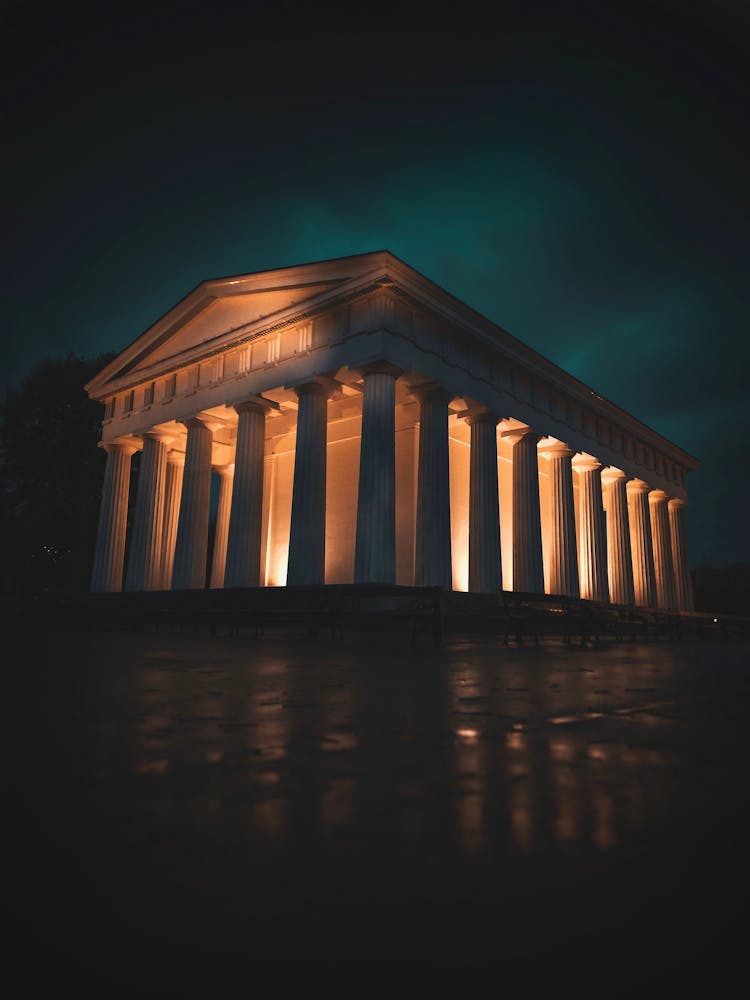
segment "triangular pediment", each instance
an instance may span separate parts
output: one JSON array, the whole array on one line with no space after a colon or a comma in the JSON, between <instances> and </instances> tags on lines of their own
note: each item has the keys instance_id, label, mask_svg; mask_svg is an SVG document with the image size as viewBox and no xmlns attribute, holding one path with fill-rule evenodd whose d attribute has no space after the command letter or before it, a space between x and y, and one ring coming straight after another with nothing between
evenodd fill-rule
<instances>
[{"instance_id":1,"label":"triangular pediment","mask_svg":"<svg viewBox=\"0 0 750 1000\"><path fill-rule=\"evenodd\" d=\"M236 294L207 300L197 314L166 336L162 343L154 345L130 370L134 371L182 355L195 348L207 345L218 338L223 338L260 320L269 318L318 295L332 287L330 282L315 285L254 292L247 294Z\"/></svg>"},{"instance_id":2,"label":"triangular pediment","mask_svg":"<svg viewBox=\"0 0 750 1000\"><path fill-rule=\"evenodd\" d=\"M136 340L85 387L92 396L103 396L141 372L148 378L154 372L187 363L197 354L223 349L267 326L294 320L295 315L304 315L335 299L338 293L383 270L386 259L394 259L386 251L372 253L229 278L207 280L202 283Z\"/></svg>"}]
</instances>

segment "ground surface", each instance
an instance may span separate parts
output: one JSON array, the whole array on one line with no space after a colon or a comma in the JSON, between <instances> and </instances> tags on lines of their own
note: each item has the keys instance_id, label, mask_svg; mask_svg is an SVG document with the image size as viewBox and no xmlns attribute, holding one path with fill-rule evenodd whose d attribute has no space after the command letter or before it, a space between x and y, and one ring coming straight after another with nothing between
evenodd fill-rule
<instances>
[{"instance_id":1,"label":"ground surface","mask_svg":"<svg viewBox=\"0 0 750 1000\"><path fill-rule=\"evenodd\" d=\"M23 633L5 634L11 769L19 783L9 821L18 842L9 871L22 885L12 910L28 984L50 974L86 995L226 994L230 983L255 996L465 995L488 990L525 997L572 990L581 995L664 995L697 983L721 994L739 973L746 985L748 744L750 649L746 644L633 645L581 650L550 642L537 649L455 640L436 651L374 636L340 642L60 631Z\"/></svg>"}]
</instances>

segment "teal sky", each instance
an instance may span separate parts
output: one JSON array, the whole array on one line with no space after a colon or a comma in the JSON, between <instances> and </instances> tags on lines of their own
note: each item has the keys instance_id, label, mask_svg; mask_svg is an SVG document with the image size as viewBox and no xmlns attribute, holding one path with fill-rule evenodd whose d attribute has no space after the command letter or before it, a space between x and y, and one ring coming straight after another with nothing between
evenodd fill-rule
<instances>
[{"instance_id":1,"label":"teal sky","mask_svg":"<svg viewBox=\"0 0 750 1000\"><path fill-rule=\"evenodd\" d=\"M427 18L409 7L382 7L354 20L351 7L275 5L272 14L251 5L162 4L95 22L82 9L6 4L5 61L9 154L5 190L7 230L4 294L3 384L13 384L44 356L122 349L201 279L386 248L692 453L704 464L689 480L691 562L719 565L750 559L747 462L737 453L749 398L748 297L747 7L738 3L665 3L498 5L491 19L479 9L435 6Z\"/></svg>"}]
</instances>

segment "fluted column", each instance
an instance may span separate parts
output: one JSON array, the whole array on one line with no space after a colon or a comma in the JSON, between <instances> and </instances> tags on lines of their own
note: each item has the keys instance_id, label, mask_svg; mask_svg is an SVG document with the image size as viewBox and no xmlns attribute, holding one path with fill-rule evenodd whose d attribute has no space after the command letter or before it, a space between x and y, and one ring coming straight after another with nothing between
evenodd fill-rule
<instances>
[{"instance_id":1,"label":"fluted column","mask_svg":"<svg viewBox=\"0 0 750 1000\"><path fill-rule=\"evenodd\" d=\"M220 485L210 582L210 587L215 590L224 587L230 512L234 475L234 465L227 465L216 469L220 479Z\"/></svg>"},{"instance_id":2,"label":"fluted column","mask_svg":"<svg viewBox=\"0 0 750 1000\"><path fill-rule=\"evenodd\" d=\"M668 510L668 498L665 492L660 490L654 490L649 493L649 501L657 600L658 607L664 609L675 608L675 590L672 557L672 548Z\"/></svg>"},{"instance_id":3,"label":"fluted column","mask_svg":"<svg viewBox=\"0 0 750 1000\"><path fill-rule=\"evenodd\" d=\"M512 491L513 591L544 594L544 583L539 492L538 456L537 445L540 437L529 428L522 428L511 433L505 432L504 437L512 442Z\"/></svg>"},{"instance_id":4,"label":"fluted column","mask_svg":"<svg viewBox=\"0 0 750 1000\"><path fill-rule=\"evenodd\" d=\"M656 607L656 593L650 519L648 498L649 486L641 480L628 480L627 490L635 605L643 607Z\"/></svg>"},{"instance_id":5,"label":"fluted column","mask_svg":"<svg viewBox=\"0 0 750 1000\"><path fill-rule=\"evenodd\" d=\"M95 552L90 586L91 592L120 592L122 583L130 477L131 457L138 448L134 445L115 442L101 445L107 453Z\"/></svg>"},{"instance_id":6,"label":"fluted column","mask_svg":"<svg viewBox=\"0 0 750 1000\"><path fill-rule=\"evenodd\" d=\"M162 567L161 563L162 547L163 511L168 444L163 435L147 432L143 437L144 442L138 479L134 517L126 578L126 591L146 591L160 589L162 584Z\"/></svg>"},{"instance_id":7,"label":"fluted column","mask_svg":"<svg viewBox=\"0 0 750 1000\"><path fill-rule=\"evenodd\" d=\"M610 467L604 470L602 478L607 490L607 551L610 600L614 603L626 605L634 603L634 592L630 533L626 484L628 479L622 470Z\"/></svg>"},{"instance_id":8,"label":"fluted column","mask_svg":"<svg viewBox=\"0 0 750 1000\"><path fill-rule=\"evenodd\" d=\"M259 401L248 401L235 406L239 418L238 424L234 475L224 587L254 587L259 585L260 579L265 433L266 405Z\"/></svg>"},{"instance_id":9,"label":"fluted column","mask_svg":"<svg viewBox=\"0 0 750 1000\"><path fill-rule=\"evenodd\" d=\"M364 385L357 509L354 580L358 583L395 583L395 548L396 530L395 507L395 382L400 371L387 364L369 366L364 372Z\"/></svg>"},{"instance_id":10,"label":"fluted column","mask_svg":"<svg viewBox=\"0 0 750 1000\"><path fill-rule=\"evenodd\" d=\"M544 447L541 453L548 457L550 485L549 560L549 593L574 597L579 597L579 579L576 540L576 532L572 469L573 451L561 441Z\"/></svg>"},{"instance_id":11,"label":"fluted column","mask_svg":"<svg viewBox=\"0 0 750 1000\"><path fill-rule=\"evenodd\" d=\"M591 456L580 455L573 459L573 465L578 477L579 501L579 528L578 537L580 594L582 598L602 602L608 602L607 558L603 503L601 481L601 463Z\"/></svg>"},{"instance_id":12,"label":"fluted column","mask_svg":"<svg viewBox=\"0 0 750 1000\"><path fill-rule=\"evenodd\" d=\"M501 550L500 542L498 483L497 427L498 417L488 412L473 414L467 418L471 428L469 501L469 590L473 592L495 593L502 588Z\"/></svg>"},{"instance_id":13,"label":"fluted column","mask_svg":"<svg viewBox=\"0 0 750 1000\"><path fill-rule=\"evenodd\" d=\"M327 403L330 389L320 382L309 382L296 388L299 402L294 471L287 580L287 585L315 585L324 583L325 575L326 456L327 438Z\"/></svg>"},{"instance_id":14,"label":"fluted column","mask_svg":"<svg viewBox=\"0 0 750 1000\"><path fill-rule=\"evenodd\" d=\"M205 587L209 518L211 466L213 432L202 419L195 417L184 422L188 429L182 492L175 549L172 590L200 589Z\"/></svg>"},{"instance_id":15,"label":"fluted column","mask_svg":"<svg viewBox=\"0 0 750 1000\"><path fill-rule=\"evenodd\" d=\"M436 586L452 589L452 581L448 425L448 402L451 395L438 388L414 390L420 402L420 416L417 493L415 563L415 582L417 586Z\"/></svg>"},{"instance_id":16,"label":"fluted column","mask_svg":"<svg viewBox=\"0 0 750 1000\"><path fill-rule=\"evenodd\" d=\"M669 499L668 506L675 588L676 606L681 611L694 611L692 583L689 568L684 512L687 505L684 500L677 498Z\"/></svg>"},{"instance_id":17,"label":"fluted column","mask_svg":"<svg viewBox=\"0 0 750 1000\"><path fill-rule=\"evenodd\" d=\"M161 553L161 589L166 590L171 589L176 539L184 471L184 454L173 450L168 453L165 478L163 521Z\"/></svg>"}]
</instances>

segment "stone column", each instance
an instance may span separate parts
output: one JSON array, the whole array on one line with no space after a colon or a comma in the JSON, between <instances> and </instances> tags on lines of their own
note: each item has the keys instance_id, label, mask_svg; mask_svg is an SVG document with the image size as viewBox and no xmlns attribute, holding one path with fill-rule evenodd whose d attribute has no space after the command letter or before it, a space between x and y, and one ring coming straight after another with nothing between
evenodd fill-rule
<instances>
[{"instance_id":1,"label":"stone column","mask_svg":"<svg viewBox=\"0 0 750 1000\"><path fill-rule=\"evenodd\" d=\"M169 451L167 458L165 481L164 503L161 556L161 588L166 591L171 588L177 530L184 471L184 453L173 451Z\"/></svg>"},{"instance_id":2,"label":"stone column","mask_svg":"<svg viewBox=\"0 0 750 1000\"><path fill-rule=\"evenodd\" d=\"M401 370L385 363L365 368L357 509L354 583L395 583L396 575L395 540L396 536L395 501L395 382Z\"/></svg>"},{"instance_id":3,"label":"stone column","mask_svg":"<svg viewBox=\"0 0 750 1000\"><path fill-rule=\"evenodd\" d=\"M652 490L648 496L650 513L657 600L658 608L671 609L675 608L675 590L668 508L668 498L666 492L659 490Z\"/></svg>"},{"instance_id":4,"label":"stone column","mask_svg":"<svg viewBox=\"0 0 750 1000\"><path fill-rule=\"evenodd\" d=\"M119 592L122 588L123 565L127 520L131 457L137 448L134 444L114 442L100 445L107 453L95 552L90 586L91 592Z\"/></svg>"},{"instance_id":5,"label":"stone column","mask_svg":"<svg viewBox=\"0 0 750 1000\"><path fill-rule=\"evenodd\" d=\"M681 611L694 611L692 583L689 568L684 512L687 505L685 500L677 498L669 499L668 506L675 588L676 606Z\"/></svg>"},{"instance_id":6,"label":"stone column","mask_svg":"<svg viewBox=\"0 0 750 1000\"><path fill-rule=\"evenodd\" d=\"M537 445L540 437L528 427L503 434L513 444L512 461L512 490L513 590L517 592L544 594L544 583L539 493L538 458Z\"/></svg>"},{"instance_id":7,"label":"stone column","mask_svg":"<svg viewBox=\"0 0 750 1000\"><path fill-rule=\"evenodd\" d=\"M150 432L143 435L143 447L137 487L136 499L126 579L126 590L131 591L159 590L162 585L162 546L163 512L168 444L163 435Z\"/></svg>"},{"instance_id":8,"label":"stone column","mask_svg":"<svg viewBox=\"0 0 750 1000\"><path fill-rule=\"evenodd\" d=\"M416 527L415 582L417 586L436 586L451 590L452 585L448 424L448 401L452 397L441 388L415 389L420 406Z\"/></svg>"},{"instance_id":9,"label":"stone column","mask_svg":"<svg viewBox=\"0 0 750 1000\"><path fill-rule=\"evenodd\" d=\"M182 492L175 549L172 590L200 589L205 587L209 515L213 432L202 419L196 417L183 421L188 429Z\"/></svg>"},{"instance_id":10,"label":"stone column","mask_svg":"<svg viewBox=\"0 0 750 1000\"><path fill-rule=\"evenodd\" d=\"M300 386L295 389L299 399L292 501L287 585L316 585L324 583L325 575L326 456L327 438L327 403L330 389L322 383L313 381Z\"/></svg>"},{"instance_id":11,"label":"stone column","mask_svg":"<svg viewBox=\"0 0 750 1000\"><path fill-rule=\"evenodd\" d=\"M656 607L656 593L648 497L649 487L645 482L637 479L628 481L627 490L635 605L643 607Z\"/></svg>"},{"instance_id":12,"label":"stone column","mask_svg":"<svg viewBox=\"0 0 750 1000\"><path fill-rule=\"evenodd\" d=\"M549 460L550 491L549 554L549 586L551 594L578 597L580 592L576 540L576 530L572 472L573 451L561 441L544 447L542 452Z\"/></svg>"},{"instance_id":13,"label":"stone column","mask_svg":"<svg viewBox=\"0 0 750 1000\"><path fill-rule=\"evenodd\" d=\"M578 476L579 500L579 535L578 539L580 594L582 598L602 602L609 601L608 587L606 539L601 481L601 463L591 456L579 455L572 462Z\"/></svg>"},{"instance_id":14,"label":"stone column","mask_svg":"<svg viewBox=\"0 0 750 1000\"><path fill-rule=\"evenodd\" d=\"M210 582L210 588L219 589L224 587L231 500L232 498L235 465L227 465L216 469L220 479L220 486Z\"/></svg>"},{"instance_id":15,"label":"stone column","mask_svg":"<svg viewBox=\"0 0 750 1000\"><path fill-rule=\"evenodd\" d=\"M235 459L234 485L232 495L224 587L258 587L260 580L260 570L264 467L266 406L260 401L253 400L238 404L235 409L239 415Z\"/></svg>"},{"instance_id":16,"label":"stone column","mask_svg":"<svg viewBox=\"0 0 750 1000\"><path fill-rule=\"evenodd\" d=\"M467 420L471 428L470 473L469 496L469 592L497 593L502 588L502 578L499 515L497 434L498 417L488 412L480 412L469 416Z\"/></svg>"},{"instance_id":17,"label":"stone column","mask_svg":"<svg viewBox=\"0 0 750 1000\"><path fill-rule=\"evenodd\" d=\"M628 479L623 471L609 466L602 474L602 480L607 490L607 543L608 575L610 599L613 603L627 605L634 603L634 593L629 520L626 484Z\"/></svg>"}]
</instances>

